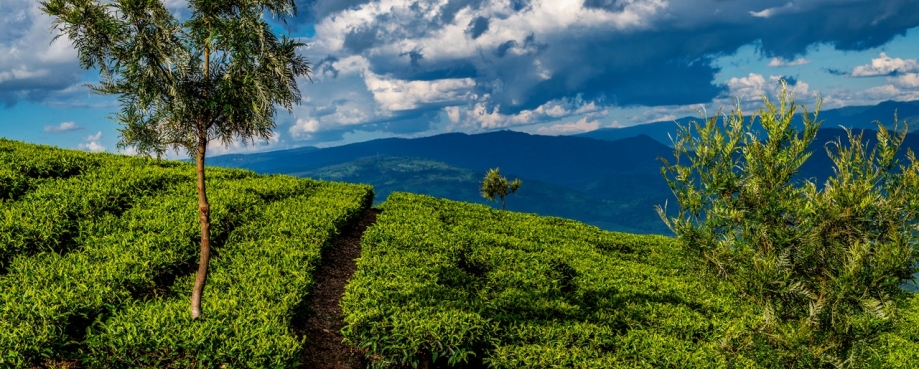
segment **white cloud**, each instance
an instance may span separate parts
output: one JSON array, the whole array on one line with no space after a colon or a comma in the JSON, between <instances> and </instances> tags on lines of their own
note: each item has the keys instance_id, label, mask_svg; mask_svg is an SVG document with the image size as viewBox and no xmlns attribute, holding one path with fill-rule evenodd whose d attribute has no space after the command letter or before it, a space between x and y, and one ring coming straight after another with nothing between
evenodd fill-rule
<instances>
[{"instance_id":1,"label":"white cloud","mask_svg":"<svg viewBox=\"0 0 919 369\"><path fill-rule=\"evenodd\" d=\"M523 110L515 114L503 114L499 112L500 106L489 107L485 102L489 99L488 94L480 97L480 101L468 107L448 107L444 109L451 123L447 129L451 131L465 130L478 131L496 129L515 126L521 126L546 122L569 116L585 114L592 118L608 115L608 109L601 109L593 102L585 102L577 98L552 100L531 110Z\"/></svg>"},{"instance_id":2,"label":"white cloud","mask_svg":"<svg viewBox=\"0 0 919 369\"><path fill-rule=\"evenodd\" d=\"M131 156L137 156L138 152L136 146L128 146L128 147L117 149L120 154Z\"/></svg>"},{"instance_id":3,"label":"white cloud","mask_svg":"<svg viewBox=\"0 0 919 369\"><path fill-rule=\"evenodd\" d=\"M453 123L458 123L460 119L460 116L461 112L460 107L456 106L449 106L444 108L449 120Z\"/></svg>"},{"instance_id":4,"label":"white cloud","mask_svg":"<svg viewBox=\"0 0 919 369\"><path fill-rule=\"evenodd\" d=\"M378 102L382 108L391 111L408 110L418 108L421 104L442 103L458 103L466 99L471 93L471 89L475 86L475 82L470 78L443 79L431 81L408 81L378 76L368 71L365 73L365 82L369 91L373 93L374 100Z\"/></svg>"},{"instance_id":5,"label":"white cloud","mask_svg":"<svg viewBox=\"0 0 919 369\"><path fill-rule=\"evenodd\" d=\"M219 140L214 140L208 143L208 156L222 155L236 153L251 153L272 150L282 149L283 143L278 132L274 132L268 140L261 138L256 139L255 141L249 140L245 143L237 137L227 144ZM188 158L187 153L183 150L181 154Z\"/></svg>"},{"instance_id":6,"label":"white cloud","mask_svg":"<svg viewBox=\"0 0 919 369\"><path fill-rule=\"evenodd\" d=\"M49 125L44 127L44 132L55 133L62 133L67 132L78 131L83 130L83 127L79 126L73 121L66 121L68 122L63 122L58 125Z\"/></svg>"},{"instance_id":7,"label":"white cloud","mask_svg":"<svg viewBox=\"0 0 919 369\"><path fill-rule=\"evenodd\" d=\"M915 59L890 58L885 52L881 52L879 57L871 60L870 64L855 67L851 75L855 77L865 77L889 75L895 73L919 72L919 62Z\"/></svg>"},{"instance_id":8,"label":"white cloud","mask_svg":"<svg viewBox=\"0 0 919 369\"><path fill-rule=\"evenodd\" d=\"M888 82L899 88L906 89L919 89L919 73L906 73L895 76L887 78Z\"/></svg>"},{"instance_id":9,"label":"white cloud","mask_svg":"<svg viewBox=\"0 0 919 369\"><path fill-rule=\"evenodd\" d=\"M768 8L758 12L750 11L749 14L755 17L764 18L769 18L773 16L792 12L797 9L796 4L789 2L784 5L780 7Z\"/></svg>"},{"instance_id":10,"label":"white cloud","mask_svg":"<svg viewBox=\"0 0 919 369\"><path fill-rule=\"evenodd\" d=\"M319 121L315 119L310 118L306 119L300 118L296 120L294 125L289 128L289 132L295 139L306 138L310 138L311 134L319 131Z\"/></svg>"},{"instance_id":11,"label":"white cloud","mask_svg":"<svg viewBox=\"0 0 919 369\"><path fill-rule=\"evenodd\" d=\"M743 101L757 101L764 96L771 98L775 96L780 90L782 76L771 76L767 79L762 75L754 73L750 73L747 77L733 77L725 82L729 89L729 98L738 97ZM796 85L790 87L795 95L807 99L810 91L809 85L802 81L797 81Z\"/></svg>"},{"instance_id":12,"label":"white cloud","mask_svg":"<svg viewBox=\"0 0 919 369\"><path fill-rule=\"evenodd\" d=\"M101 130L95 134L87 136L84 140L84 143L78 144L78 148L82 150L93 152L102 152L106 150L104 146L100 144L102 134Z\"/></svg>"},{"instance_id":13,"label":"white cloud","mask_svg":"<svg viewBox=\"0 0 919 369\"><path fill-rule=\"evenodd\" d=\"M892 85L883 85L880 86L869 88L858 94L863 99L875 103L888 100L905 101L919 100L919 90L902 89Z\"/></svg>"},{"instance_id":14,"label":"white cloud","mask_svg":"<svg viewBox=\"0 0 919 369\"><path fill-rule=\"evenodd\" d=\"M537 134L552 135L573 134L596 130L600 127L600 122L597 120L588 121L588 117L583 117L579 121L559 124L546 127L542 127L537 130Z\"/></svg>"},{"instance_id":15,"label":"white cloud","mask_svg":"<svg viewBox=\"0 0 919 369\"><path fill-rule=\"evenodd\" d=\"M52 41L57 32L49 32L54 19L42 12L36 2L25 0L3 0L0 6L0 27L3 31L0 37L0 95L12 93L21 97L33 90L51 91L64 88L76 80L79 70L76 53L69 38L64 36Z\"/></svg>"},{"instance_id":16,"label":"white cloud","mask_svg":"<svg viewBox=\"0 0 919 369\"><path fill-rule=\"evenodd\" d=\"M781 67L796 66L805 65L811 63L811 60L807 60L802 57L791 61L787 61L783 58L778 57L774 57L769 61L768 67Z\"/></svg>"}]
</instances>

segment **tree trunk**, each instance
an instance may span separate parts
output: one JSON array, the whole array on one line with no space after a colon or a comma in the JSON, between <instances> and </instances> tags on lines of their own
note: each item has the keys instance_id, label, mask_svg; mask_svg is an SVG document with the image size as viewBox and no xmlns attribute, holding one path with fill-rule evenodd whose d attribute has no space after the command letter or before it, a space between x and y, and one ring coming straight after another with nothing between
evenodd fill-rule
<instances>
[{"instance_id":1,"label":"tree trunk","mask_svg":"<svg viewBox=\"0 0 919 369\"><path fill-rule=\"evenodd\" d=\"M505 210L505 197L503 196L501 196L502 208L500 209Z\"/></svg>"},{"instance_id":2,"label":"tree trunk","mask_svg":"<svg viewBox=\"0 0 919 369\"><path fill-rule=\"evenodd\" d=\"M203 137L199 137L199 141L196 156L197 187L201 237L200 250L198 269L191 297L191 315L192 319L198 318L201 314L201 299L206 280L209 262L210 243L209 236L210 221L209 216L209 202L206 194L205 177L205 157L207 140Z\"/></svg>"}]
</instances>

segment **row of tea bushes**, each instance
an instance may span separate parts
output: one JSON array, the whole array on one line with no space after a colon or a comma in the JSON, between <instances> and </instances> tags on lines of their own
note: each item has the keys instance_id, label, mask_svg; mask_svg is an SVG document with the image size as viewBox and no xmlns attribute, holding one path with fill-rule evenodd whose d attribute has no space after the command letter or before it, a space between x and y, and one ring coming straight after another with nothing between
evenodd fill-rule
<instances>
[{"instance_id":1,"label":"row of tea bushes","mask_svg":"<svg viewBox=\"0 0 919 369\"><path fill-rule=\"evenodd\" d=\"M0 221L0 269L1 271L13 256L44 251L57 252L68 252L80 242L75 239L83 232L81 228L88 227L106 214L116 216L132 207L136 201L151 196L155 196L169 186L182 180L189 181L191 172L148 166L135 162L128 162L120 165L111 165L92 169L80 175L62 179L47 180L15 201L5 202Z\"/></svg>"},{"instance_id":2,"label":"row of tea bushes","mask_svg":"<svg viewBox=\"0 0 919 369\"><path fill-rule=\"evenodd\" d=\"M718 347L721 338L747 320L726 292L682 276L675 246L670 238L613 233L565 219L500 211L479 205L435 199L421 195L394 193L386 200L376 224L363 235L363 252L355 275L347 287L342 304L346 316L345 339L366 351L376 367L430 363L480 363L494 368L544 367L621 368L648 367L725 367L728 360ZM738 362L750 364L750 359L740 357Z\"/></svg>"},{"instance_id":3,"label":"row of tea bushes","mask_svg":"<svg viewBox=\"0 0 919 369\"><path fill-rule=\"evenodd\" d=\"M86 338L89 353L84 363L89 367L124 368L148 367L245 368L290 368L297 363L305 337L298 337L292 326L296 315L304 313L301 306L313 283L312 274L320 260L322 251L347 223L357 218L372 202L373 192L369 186L322 182L310 195L296 196L275 202L247 215L252 220L232 231L226 244L212 260L202 307L205 315L194 321L190 319L187 293L193 282L191 275L175 283L175 293L168 298L134 302L104 322L97 324Z\"/></svg>"},{"instance_id":4,"label":"row of tea bushes","mask_svg":"<svg viewBox=\"0 0 919 369\"><path fill-rule=\"evenodd\" d=\"M343 331L347 341L365 351L375 367L412 366L471 363L473 367L514 368L570 367L575 368L704 368L749 367L778 368L779 351L751 333L761 322L729 286L682 275L686 264L695 262L682 257L671 238L605 232L570 220L498 211L482 206L435 199L427 196L395 193L385 202L377 223L365 233L363 255L343 301L347 325ZM848 365L854 368L912 368L919 359L919 294L902 302L892 331L856 349Z\"/></svg>"},{"instance_id":5,"label":"row of tea bushes","mask_svg":"<svg viewBox=\"0 0 919 369\"><path fill-rule=\"evenodd\" d=\"M192 173L173 173L186 178L157 196L140 197L134 206L118 216L111 214L95 220L79 219L86 225L81 228L79 251L67 253L45 252L32 256L21 255L12 262L7 275L0 279L0 353L0 363L16 367L26 367L41 360L66 358L94 320L103 318L137 298L152 298L164 287L159 284L191 272L197 257L199 232L196 191ZM225 239L231 230L249 220L251 209L262 206L265 198L276 198L305 193L316 184L288 177L250 178L253 173L236 171L217 171L210 181L212 240ZM122 177L125 183L137 183Z\"/></svg>"},{"instance_id":6,"label":"row of tea bushes","mask_svg":"<svg viewBox=\"0 0 919 369\"><path fill-rule=\"evenodd\" d=\"M204 298L205 318L189 323L188 298L198 256L199 228L194 168L191 164L106 154L93 154L0 140L0 261L4 264L0 274L0 367L24 368L54 366L58 363L78 362L84 367L283 367L290 363L303 339L291 331L290 322L312 283L311 275L323 245L338 232L338 228L370 204L373 189L366 186L319 182L285 176L260 176L250 171L213 168L208 169L208 192L211 202L212 268ZM198 350L216 343L227 343L216 351ZM206 335L186 335L197 330Z\"/></svg>"},{"instance_id":7,"label":"row of tea bushes","mask_svg":"<svg viewBox=\"0 0 919 369\"><path fill-rule=\"evenodd\" d=\"M48 146L23 143L0 138L0 166L7 173L3 176L17 176L24 179L64 178L77 175L87 170L98 166L104 155L94 154L73 150L63 150ZM9 193L6 188L0 187L0 198L8 198Z\"/></svg>"},{"instance_id":8,"label":"row of tea bushes","mask_svg":"<svg viewBox=\"0 0 919 369\"><path fill-rule=\"evenodd\" d=\"M671 238L642 236L607 232L570 220L494 210L486 206L435 199L421 195L394 192L384 203L376 224L365 232L357 272L347 287L342 304L346 319L345 340L365 351L375 367L408 365L473 363L498 368L579 367L583 368L686 367L726 367L729 359L718 349L722 339L750 322L724 285L708 284L681 275L681 258ZM739 355L730 359L736 364L753 365L752 359Z\"/></svg>"}]
</instances>

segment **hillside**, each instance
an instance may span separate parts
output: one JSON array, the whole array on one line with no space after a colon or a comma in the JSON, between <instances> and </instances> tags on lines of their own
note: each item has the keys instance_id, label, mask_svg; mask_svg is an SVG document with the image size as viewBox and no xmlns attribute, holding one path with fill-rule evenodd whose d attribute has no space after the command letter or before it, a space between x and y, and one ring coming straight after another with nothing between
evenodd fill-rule
<instances>
[{"instance_id":1,"label":"hillside","mask_svg":"<svg viewBox=\"0 0 919 369\"><path fill-rule=\"evenodd\" d=\"M683 255L671 238L607 232L565 219L499 211L488 207L406 193L392 193L384 203L377 224L364 233L362 258L342 300L346 323L343 334L350 343L366 348L376 367L446 367L452 363L468 363L468 367L513 368L571 367L582 368L779 368L776 351L760 342L749 342L745 332L756 325L755 308L728 284L686 275L686 264L699 262ZM865 356L855 359L865 367L913 368L919 357L919 298L913 296L901 307L904 318L893 333L884 334Z\"/></svg>"},{"instance_id":2,"label":"hillside","mask_svg":"<svg viewBox=\"0 0 919 369\"><path fill-rule=\"evenodd\" d=\"M374 192L370 186L281 176L263 176L247 170L210 168L208 186L212 207L212 256L201 320L189 320L188 297L196 268L198 229L193 165L186 163L57 149L0 139L0 241L0 368L116 368L263 368L364 367L492 368L587 367L591 368L724 367L775 368L776 351L763 345L742 343L757 310L727 284L686 273L698 261L682 253L673 238L610 232L572 220L511 211L395 191L375 209L370 209ZM866 367L910 368L919 358L919 297L911 296L899 308L900 316L861 359ZM470 173L437 162L413 159L406 172L424 170L452 181ZM358 168L343 167L326 173L331 177L353 175ZM379 159L380 168L396 168L403 158Z\"/></svg>"},{"instance_id":3,"label":"hillside","mask_svg":"<svg viewBox=\"0 0 919 369\"><path fill-rule=\"evenodd\" d=\"M479 188L485 173L452 166L445 163L428 159L384 156L372 156L296 174L304 177L356 183L365 183L373 185L377 198L375 205L379 204L393 192L399 191L430 195L435 197L488 205L500 209L500 203L488 201L482 197ZM507 199L507 209L512 211L570 218L605 229L626 232L664 234L670 232L653 209L654 204L649 201L644 204L645 211L637 211L635 203L620 203L613 200L599 199L588 194L561 186L527 178L520 178L525 183L518 192ZM501 172L509 178L518 178L515 173Z\"/></svg>"},{"instance_id":4,"label":"hillside","mask_svg":"<svg viewBox=\"0 0 919 369\"><path fill-rule=\"evenodd\" d=\"M292 367L299 363L303 344L301 331L306 307L302 304L314 284L314 275L324 250L342 229L367 210L374 194L369 186L314 181L284 176L261 176L249 171L212 168L208 174L211 220L212 255L203 305L205 318L190 322L188 296L196 269L199 232L194 167L190 164L105 154L93 154L0 140L0 195L4 209L0 221L0 321L0 368L62 367Z\"/></svg>"},{"instance_id":5,"label":"hillside","mask_svg":"<svg viewBox=\"0 0 919 369\"><path fill-rule=\"evenodd\" d=\"M244 155L220 156L208 159L211 165L251 169L261 173L276 173L327 178L323 173L332 173L353 182L370 183L384 192L392 190L425 193L461 201L478 201L477 184L472 185L471 173L483 173L490 168L499 167L503 174L521 178L527 182L517 196L509 201L513 209L572 218L600 226L605 229L643 233L669 234L654 210L654 206L672 201L670 191L660 174L661 163L657 158L672 156L672 150L645 136L610 142L591 139L561 136L544 136L508 131L472 135L456 133L413 139L384 139L315 150L296 149ZM392 160L383 161L390 169L383 170L374 160L379 157L396 157L428 160L452 168L431 178L427 178L428 170L411 163L398 164ZM421 182L432 185L422 190ZM533 196L533 202L522 198ZM547 195L554 192L561 196Z\"/></svg>"},{"instance_id":6,"label":"hillside","mask_svg":"<svg viewBox=\"0 0 919 369\"><path fill-rule=\"evenodd\" d=\"M384 139L322 149L298 149L245 155L219 156L208 160L215 165L246 168L265 173L281 173L305 177L330 178L371 184L382 194L381 199L394 190L433 195L454 200L485 203L478 195L478 182L489 168L499 167L505 175L523 179L527 184L508 202L513 210L570 218L595 225L607 230L666 235L671 234L655 212L655 206L667 204L671 215L677 209L675 199L660 172L662 158L673 159L673 150L644 135L613 141L607 141L578 137L532 135L518 132L503 131L475 135L449 134L413 139ZM821 186L833 172L833 164L825 150L826 144L846 135L842 128L832 128L835 121L827 120L809 149L815 154L803 165L796 180L813 180ZM900 157L905 159L906 147L919 153L919 133L908 134ZM867 130L864 137L869 143L875 141L875 131Z\"/></svg>"}]
</instances>

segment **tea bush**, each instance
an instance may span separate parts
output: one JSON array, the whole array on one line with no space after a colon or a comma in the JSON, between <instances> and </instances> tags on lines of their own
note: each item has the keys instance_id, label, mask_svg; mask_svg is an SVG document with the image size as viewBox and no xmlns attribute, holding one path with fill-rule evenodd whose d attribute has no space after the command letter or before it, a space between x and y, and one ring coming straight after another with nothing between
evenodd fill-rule
<instances>
[{"instance_id":1,"label":"tea bush","mask_svg":"<svg viewBox=\"0 0 919 369\"><path fill-rule=\"evenodd\" d=\"M329 183L283 176L260 176L250 171L213 168L208 176L214 251L205 304L214 305L214 312L192 323L188 317L188 296L197 260L198 218L194 168L189 164L104 154L91 154L0 140L0 194L17 194L4 198L0 226L0 259L5 267L0 274L0 367L29 368L62 361L76 361L87 367L222 367L285 367L294 361L304 338L291 331L292 319L309 290L322 248L338 233L338 229L370 205L373 191L369 186Z\"/></svg>"},{"instance_id":2,"label":"tea bush","mask_svg":"<svg viewBox=\"0 0 919 369\"><path fill-rule=\"evenodd\" d=\"M656 236L640 236L610 232L565 219L493 210L486 206L435 199L421 195L394 192L384 203L376 224L365 232L358 270L347 287L342 303L346 322L343 332L347 341L365 351L375 367L406 365L477 363L496 368L547 367L613 368L618 367L728 367L728 356L719 349L721 340L750 320L747 310L730 298L729 287L685 277L681 273L682 258L671 238ZM753 366L752 361L740 356L732 361Z\"/></svg>"}]
</instances>

